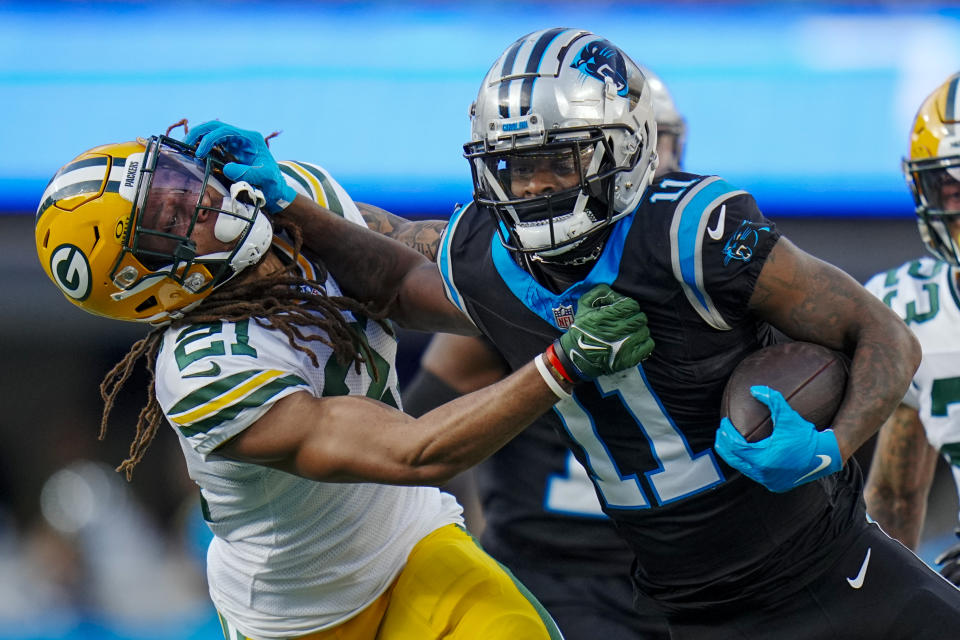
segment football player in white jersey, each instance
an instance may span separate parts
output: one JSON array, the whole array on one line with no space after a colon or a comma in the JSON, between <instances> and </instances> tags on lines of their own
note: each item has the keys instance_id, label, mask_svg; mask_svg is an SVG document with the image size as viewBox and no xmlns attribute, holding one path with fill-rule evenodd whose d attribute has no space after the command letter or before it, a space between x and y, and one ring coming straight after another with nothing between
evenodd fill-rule
<instances>
[{"instance_id":1,"label":"football player in white jersey","mask_svg":"<svg viewBox=\"0 0 960 640\"><path fill-rule=\"evenodd\" d=\"M921 258L872 277L865 286L898 313L918 337L923 350L922 362L903 401L880 430L865 490L868 511L888 534L916 550L926 512L928 493L933 480L938 454L945 457L960 489L960 73L955 73L924 100L916 116L911 134L909 157L903 162L904 171L915 201L921 239L934 258ZM960 544L936 558L944 576L960 586Z\"/></svg>"},{"instance_id":2,"label":"football player in white jersey","mask_svg":"<svg viewBox=\"0 0 960 640\"><path fill-rule=\"evenodd\" d=\"M396 340L384 313L342 295L320 260L300 253L298 228L266 213L323 206L362 226L357 206L325 170L312 164L274 162L263 138L219 136L215 150L199 126L182 142L162 136L93 148L62 167L45 190L36 217L36 246L44 270L69 300L88 313L156 325L107 376L101 388L106 403L102 427L133 366L143 357L153 378L130 453L119 469L130 474L164 421L177 432L191 477L201 488L204 515L214 535L207 554L209 588L227 639L378 640L561 638L555 624L533 597L462 529L461 508L452 497L432 487L491 454L573 388L567 357L585 379L634 366L653 349L645 319L634 301L600 286L583 297L570 336L503 382L445 405L416 421L400 412L394 363ZM433 267L412 249L402 260ZM286 233L274 236L274 223Z\"/></svg>"}]
</instances>

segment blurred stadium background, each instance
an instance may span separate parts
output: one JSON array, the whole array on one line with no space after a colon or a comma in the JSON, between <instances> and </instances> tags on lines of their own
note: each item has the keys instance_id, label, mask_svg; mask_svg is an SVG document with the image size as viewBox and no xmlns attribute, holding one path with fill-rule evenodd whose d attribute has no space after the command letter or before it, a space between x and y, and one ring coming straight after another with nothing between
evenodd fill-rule
<instances>
[{"instance_id":1,"label":"blurred stadium background","mask_svg":"<svg viewBox=\"0 0 960 640\"><path fill-rule=\"evenodd\" d=\"M163 431L129 485L110 469L125 456L145 379L132 381L103 444L96 441L100 412L98 382L144 328L90 318L64 301L43 275L33 248L32 215L46 182L64 162L93 145L162 132L182 117L194 124L215 118L265 132L283 131L271 144L277 156L325 165L355 197L404 214L438 217L470 197L469 171L460 150L468 135L467 109L484 73L503 48L522 34L548 26L584 27L610 39L663 78L689 123L687 169L720 175L748 190L797 244L850 272L858 281L923 253L899 164L916 107L947 75L960 67L960 6L919 0L856 2L514 2L322 3L211 0L202 2L0 2L0 357L0 394L0 640L214 638L220 633L205 594L202 571L204 534L175 438ZM939 469L920 555L928 560L951 541L958 502L945 469ZM403 333L400 379L409 380L427 336ZM869 461L870 444L859 455Z\"/></svg>"}]
</instances>

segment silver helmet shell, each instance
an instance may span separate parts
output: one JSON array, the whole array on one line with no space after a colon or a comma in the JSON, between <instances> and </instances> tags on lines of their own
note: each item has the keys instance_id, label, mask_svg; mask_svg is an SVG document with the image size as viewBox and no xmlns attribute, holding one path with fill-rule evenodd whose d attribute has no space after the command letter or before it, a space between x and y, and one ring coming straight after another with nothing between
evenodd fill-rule
<instances>
[{"instance_id":1,"label":"silver helmet shell","mask_svg":"<svg viewBox=\"0 0 960 640\"><path fill-rule=\"evenodd\" d=\"M657 168L656 127L651 87L641 69L616 46L589 31L555 27L528 34L510 45L487 72L471 110L471 140L464 147L473 174L475 199L480 206L490 208L499 219L502 242L513 251L550 257L570 250L636 209ZM558 159L576 180L534 192L517 187L518 166L547 158Z\"/></svg>"}]
</instances>

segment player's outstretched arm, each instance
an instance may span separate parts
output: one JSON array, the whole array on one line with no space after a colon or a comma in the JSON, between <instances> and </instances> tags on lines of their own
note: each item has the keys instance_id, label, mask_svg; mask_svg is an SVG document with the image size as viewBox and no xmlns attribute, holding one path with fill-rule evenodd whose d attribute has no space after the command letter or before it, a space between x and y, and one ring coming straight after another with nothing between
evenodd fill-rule
<instances>
[{"instance_id":1,"label":"player's outstretched arm","mask_svg":"<svg viewBox=\"0 0 960 640\"><path fill-rule=\"evenodd\" d=\"M793 339L817 343L850 355L852 359L849 380L844 398L832 427L841 456L844 461L878 430L903 397L920 362L921 352L919 342L898 316L851 277L839 269L802 251L785 238L781 238L770 254L761 272L750 302L753 311Z\"/></svg>"},{"instance_id":2,"label":"player's outstretched arm","mask_svg":"<svg viewBox=\"0 0 960 640\"><path fill-rule=\"evenodd\" d=\"M379 207L366 203L356 202L358 207L368 227L372 230L398 241L422 254L430 261L435 261L438 253L442 234L448 224L448 220L408 220Z\"/></svg>"},{"instance_id":3,"label":"player's outstretched arm","mask_svg":"<svg viewBox=\"0 0 960 640\"><path fill-rule=\"evenodd\" d=\"M400 325L427 331L439 331L475 335L477 329L457 308L446 300L441 277L435 265L420 253L400 243L341 218L308 198L298 195L286 182L278 165L260 133L212 120L191 129L185 140L188 145L196 145L196 154L199 159L219 149L234 160L224 165L224 172L231 180L244 180L263 191L270 212L278 216L286 216L301 226L308 247L319 254L346 294L365 302L372 302Z\"/></svg>"},{"instance_id":4,"label":"player's outstretched arm","mask_svg":"<svg viewBox=\"0 0 960 640\"><path fill-rule=\"evenodd\" d=\"M440 274L436 265L419 252L399 242L333 214L310 199L299 196L280 214L292 220L301 228L306 245L320 256L346 294L363 301L372 301L377 308L386 310L388 316L402 326L425 331L442 331L476 336L477 330L466 316L446 299Z\"/></svg>"},{"instance_id":5,"label":"player's outstretched arm","mask_svg":"<svg viewBox=\"0 0 960 640\"><path fill-rule=\"evenodd\" d=\"M576 341L560 340L552 346L553 356L542 355L500 382L442 405L416 420L382 403L358 396L316 397L302 391L281 399L255 423L217 450L228 458L265 465L316 480L348 482L367 481L395 484L440 485L492 454L561 398L578 382L634 367L654 349L645 318L635 301L613 292L602 284L581 298L571 331ZM555 358L576 364L571 370L557 364Z\"/></svg>"},{"instance_id":6,"label":"player's outstretched arm","mask_svg":"<svg viewBox=\"0 0 960 640\"><path fill-rule=\"evenodd\" d=\"M888 534L912 550L916 550L925 517L929 491L932 485L938 455L936 449L929 444L917 410L901 403L880 429L864 492L868 513Z\"/></svg>"}]
</instances>

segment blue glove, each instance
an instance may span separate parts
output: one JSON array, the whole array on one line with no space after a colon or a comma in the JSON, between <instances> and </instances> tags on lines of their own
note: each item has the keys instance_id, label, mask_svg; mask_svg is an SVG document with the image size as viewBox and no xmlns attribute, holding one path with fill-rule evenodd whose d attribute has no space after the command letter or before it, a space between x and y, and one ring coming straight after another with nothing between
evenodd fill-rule
<instances>
[{"instance_id":1,"label":"blue glove","mask_svg":"<svg viewBox=\"0 0 960 640\"><path fill-rule=\"evenodd\" d=\"M270 213L276 213L286 208L295 197L297 193L286 181L276 161L269 150L263 136L257 132L239 129L218 121L209 121L191 129L183 141L190 146L200 143L195 153L197 158L204 158L216 145L236 160L223 165L223 174L233 182L244 181L261 190L266 200L265 208Z\"/></svg>"},{"instance_id":2,"label":"blue glove","mask_svg":"<svg viewBox=\"0 0 960 640\"><path fill-rule=\"evenodd\" d=\"M770 409L774 427L771 436L753 443L747 442L726 417L722 420L715 439L715 451L732 467L774 492L786 492L798 486L842 469L842 459L836 438L832 430L817 431L814 425L806 420L791 408L781 393L766 386L759 385L751 387L751 395Z\"/></svg>"}]
</instances>

